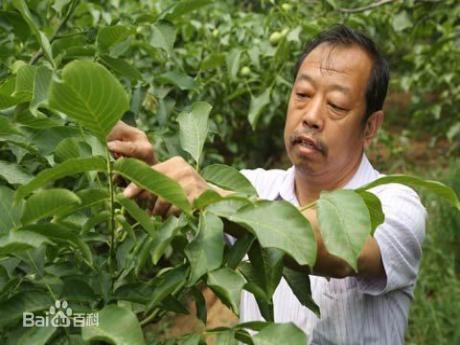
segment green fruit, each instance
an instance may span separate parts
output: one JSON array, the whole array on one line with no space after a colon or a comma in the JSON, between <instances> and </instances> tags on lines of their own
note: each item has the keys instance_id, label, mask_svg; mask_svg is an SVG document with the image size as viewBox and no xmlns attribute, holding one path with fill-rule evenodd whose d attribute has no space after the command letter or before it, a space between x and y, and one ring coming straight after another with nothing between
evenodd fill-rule
<instances>
[{"instance_id":1,"label":"green fruit","mask_svg":"<svg viewBox=\"0 0 460 345\"><path fill-rule=\"evenodd\" d=\"M212 36L215 37L217 37L219 34L219 30L220 29L216 28L212 31Z\"/></svg>"},{"instance_id":2,"label":"green fruit","mask_svg":"<svg viewBox=\"0 0 460 345\"><path fill-rule=\"evenodd\" d=\"M292 10L292 5L288 3L283 3L281 6L281 7L284 11L288 11Z\"/></svg>"},{"instance_id":3,"label":"green fruit","mask_svg":"<svg viewBox=\"0 0 460 345\"><path fill-rule=\"evenodd\" d=\"M275 45L281 40L283 36L280 32L276 31L270 35L270 36L269 40L271 44Z\"/></svg>"},{"instance_id":4,"label":"green fruit","mask_svg":"<svg viewBox=\"0 0 460 345\"><path fill-rule=\"evenodd\" d=\"M240 73L241 76L248 76L251 72L250 68L247 66L245 66L241 68Z\"/></svg>"}]
</instances>

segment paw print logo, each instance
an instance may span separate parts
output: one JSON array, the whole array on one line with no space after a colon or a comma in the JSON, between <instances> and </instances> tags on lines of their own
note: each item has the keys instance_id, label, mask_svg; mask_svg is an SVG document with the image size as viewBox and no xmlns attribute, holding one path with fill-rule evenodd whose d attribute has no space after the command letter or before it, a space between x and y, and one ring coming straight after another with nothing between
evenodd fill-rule
<instances>
[{"instance_id":1,"label":"paw print logo","mask_svg":"<svg viewBox=\"0 0 460 345\"><path fill-rule=\"evenodd\" d=\"M71 319L70 318L72 315L72 310L69 306L67 301L63 300L56 300L54 306L51 306L49 310L50 322L53 327L69 327Z\"/></svg>"}]
</instances>

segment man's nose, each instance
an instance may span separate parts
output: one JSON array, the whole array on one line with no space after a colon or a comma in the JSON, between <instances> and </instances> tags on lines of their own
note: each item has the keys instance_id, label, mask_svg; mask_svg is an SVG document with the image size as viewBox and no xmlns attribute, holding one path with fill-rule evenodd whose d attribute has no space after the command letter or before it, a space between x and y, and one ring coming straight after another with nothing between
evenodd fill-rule
<instances>
[{"instance_id":1,"label":"man's nose","mask_svg":"<svg viewBox=\"0 0 460 345\"><path fill-rule=\"evenodd\" d=\"M324 108L322 104L322 101L320 97L313 97L308 104L308 105L304 110L302 121L303 126L305 126L318 131L322 130L324 126L324 116L323 112Z\"/></svg>"}]
</instances>

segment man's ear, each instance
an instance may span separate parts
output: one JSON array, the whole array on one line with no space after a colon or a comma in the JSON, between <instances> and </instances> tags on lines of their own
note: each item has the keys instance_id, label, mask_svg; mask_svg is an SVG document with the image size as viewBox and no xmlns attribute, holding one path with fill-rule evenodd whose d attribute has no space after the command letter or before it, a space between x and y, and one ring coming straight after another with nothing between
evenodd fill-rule
<instances>
[{"instance_id":1,"label":"man's ear","mask_svg":"<svg viewBox=\"0 0 460 345\"><path fill-rule=\"evenodd\" d=\"M384 119L384 111L383 113L382 109L371 114L366 123L363 134L364 134L364 147L367 148L370 144L372 140L377 134L378 130L382 124Z\"/></svg>"}]
</instances>

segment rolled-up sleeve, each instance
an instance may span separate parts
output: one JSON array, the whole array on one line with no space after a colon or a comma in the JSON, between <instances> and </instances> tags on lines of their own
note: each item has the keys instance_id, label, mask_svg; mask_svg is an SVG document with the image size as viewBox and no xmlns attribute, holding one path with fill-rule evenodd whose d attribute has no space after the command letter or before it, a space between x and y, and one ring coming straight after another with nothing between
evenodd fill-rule
<instances>
[{"instance_id":1,"label":"rolled-up sleeve","mask_svg":"<svg viewBox=\"0 0 460 345\"><path fill-rule=\"evenodd\" d=\"M417 194L411 189L405 186L393 184L375 188L371 191L379 197L386 220L375 230L374 237L379 247L386 276L379 279L373 279L357 277L358 289L363 293L376 296L398 289L415 286L422 252L422 244L425 236L426 212Z\"/></svg>"}]
</instances>

